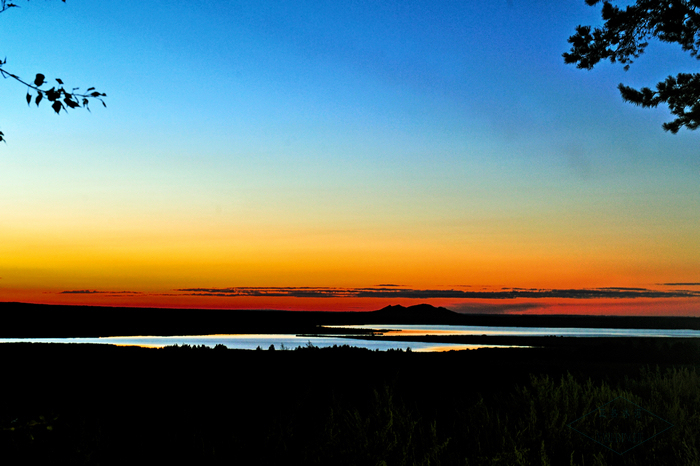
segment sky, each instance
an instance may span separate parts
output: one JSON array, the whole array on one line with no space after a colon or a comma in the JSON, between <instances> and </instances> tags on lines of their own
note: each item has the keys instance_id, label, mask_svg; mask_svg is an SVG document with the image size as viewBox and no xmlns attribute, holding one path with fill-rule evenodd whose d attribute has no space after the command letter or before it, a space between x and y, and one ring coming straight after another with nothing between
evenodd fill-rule
<instances>
[{"instance_id":1,"label":"sky","mask_svg":"<svg viewBox=\"0 0 700 466\"><path fill-rule=\"evenodd\" d=\"M157 1L17 0L18 7L0 13L0 56L8 60L3 68L29 81L40 72L71 87L94 88L107 94L104 102L56 116L48 105L26 105L26 87L10 79L0 81L0 128L7 142L0 145L0 301L121 306L369 311L388 305L430 303L462 312L569 313L700 316L700 133L682 130L676 135L662 131L661 123L672 120L667 108L643 109L622 102L616 85L652 86L670 74L697 71L698 61L672 45L653 43L628 71L606 62L587 72L562 62L576 25L601 25L599 7L588 7L583 0L367 1Z\"/></svg>"}]
</instances>

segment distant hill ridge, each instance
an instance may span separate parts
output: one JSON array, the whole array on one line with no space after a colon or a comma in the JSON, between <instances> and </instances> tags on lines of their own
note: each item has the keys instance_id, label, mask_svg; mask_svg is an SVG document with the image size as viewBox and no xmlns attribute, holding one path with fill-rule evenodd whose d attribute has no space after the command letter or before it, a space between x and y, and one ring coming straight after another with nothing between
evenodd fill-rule
<instances>
[{"instance_id":1,"label":"distant hill ridge","mask_svg":"<svg viewBox=\"0 0 700 466\"><path fill-rule=\"evenodd\" d=\"M455 323L462 320L461 315L443 307L437 307L427 304L420 304L407 307L399 305L390 305L379 310L366 313L372 322L381 323L418 324L438 324Z\"/></svg>"}]
</instances>

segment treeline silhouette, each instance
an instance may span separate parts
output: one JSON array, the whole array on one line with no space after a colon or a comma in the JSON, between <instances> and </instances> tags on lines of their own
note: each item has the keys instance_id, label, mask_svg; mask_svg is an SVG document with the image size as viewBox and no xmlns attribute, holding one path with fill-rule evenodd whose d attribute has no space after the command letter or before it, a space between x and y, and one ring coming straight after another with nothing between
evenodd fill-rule
<instances>
[{"instance_id":1,"label":"treeline silhouette","mask_svg":"<svg viewBox=\"0 0 700 466\"><path fill-rule=\"evenodd\" d=\"M309 344L285 351L280 348L249 351L186 345L159 349L97 345L58 345L18 343L0 345L0 359L4 363L0 410L0 448L4 464L123 464L135 461L158 464L348 465L640 464L698 464L700 420L700 361L697 341L666 343L651 339L632 353L618 351L614 343L595 352L571 349L490 349L435 354L402 351L378 352L347 346L320 349ZM566 424L621 395L674 425L671 429L620 456L569 428Z\"/></svg>"}]
</instances>

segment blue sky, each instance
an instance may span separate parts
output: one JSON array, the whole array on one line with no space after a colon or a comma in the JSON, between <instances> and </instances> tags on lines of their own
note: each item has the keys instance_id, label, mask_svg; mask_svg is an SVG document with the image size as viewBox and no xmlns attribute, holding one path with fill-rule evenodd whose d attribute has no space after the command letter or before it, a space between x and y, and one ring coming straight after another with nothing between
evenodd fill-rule
<instances>
[{"instance_id":1,"label":"blue sky","mask_svg":"<svg viewBox=\"0 0 700 466\"><path fill-rule=\"evenodd\" d=\"M15 258L0 269L5 285L14 289L51 282L53 288L123 286L153 280L152 288L231 286L365 286L397 282L416 287L468 282L488 286L619 286L699 280L700 166L696 133L683 130L677 135L663 132L661 124L670 119L667 109L645 110L621 102L616 85L651 86L669 74L697 70L697 61L671 46L653 44L629 71L605 63L588 72L564 65L562 55L577 24L599 24L599 10L580 1L246 2L202 1L19 1L20 6L0 14L0 55L8 57L5 68L29 80L38 72L63 79L69 86L94 87L107 94L107 108L93 103L91 113L78 109L56 117L48 106L27 108L23 86L8 80L2 81L0 127L8 142L0 148L0 204L6 222L4 254ZM104 266L115 257L132 257L110 273ZM392 262L395 268L380 266L378 256Z\"/></svg>"}]
</instances>

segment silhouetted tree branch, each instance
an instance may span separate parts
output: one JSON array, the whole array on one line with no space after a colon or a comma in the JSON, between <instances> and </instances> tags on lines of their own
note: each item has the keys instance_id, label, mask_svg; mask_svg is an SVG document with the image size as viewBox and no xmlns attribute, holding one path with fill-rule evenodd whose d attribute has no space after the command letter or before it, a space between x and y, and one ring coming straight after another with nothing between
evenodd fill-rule
<instances>
[{"instance_id":1,"label":"silhouetted tree branch","mask_svg":"<svg viewBox=\"0 0 700 466\"><path fill-rule=\"evenodd\" d=\"M8 9L13 7L17 7L17 5L11 2L9 3L8 4L6 0L0 0L0 13L3 12ZM64 2L66 1L64 0L63 0Z\"/></svg>"},{"instance_id":2,"label":"silhouetted tree branch","mask_svg":"<svg viewBox=\"0 0 700 466\"><path fill-rule=\"evenodd\" d=\"M570 52L562 54L566 64L576 64L577 68L591 70L600 60L623 63L625 71L645 50L651 37L667 43L676 43L696 58L700 58L700 0L639 0L634 4L621 9L608 1L603 2L602 10L603 26L592 30L590 26L577 26L575 34L567 40L572 46ZM694 131L700 124L700 74L681 73L674 77L670 76L656 85L656 91L646 87L639 90L620 84L618 88L624 101L645 107L656 107L661 103L666 103L676 119L663 125L664 130L676 133L682 126ZM590 7L598 4L602 0L585 0Z\"/></svg>"},{"instance_id":3,"label":"silhouetted tree branch","mask_svg":"<svg viewBox=\"0 0 700 466\"><path fill-rule=\"evenodd\" d=\"M66 112L68 108L77 108L81 107L90 111L89 104L91 99L98 99L106 108L106 104L102 98L107 94L96 91L94 87L88 88L84 93L80 93L78 87L72 88L70 92L65 89L63 81L59 78L55 79L59 87L53 86L49 88L45 75L41 73L37 73L32 84L3 68L7 61L6 57L4 60L0 60L0 75L4 78L11 78L27 86L26 102L29 106L33 100L37 107L44 98L51 103L51 107L58 115L62 110ZM0 0L0 14L10 8L19 6L6 0ZM5 141L4 133L0 131L0 141Z\"/></svg>"}]
</instances>

